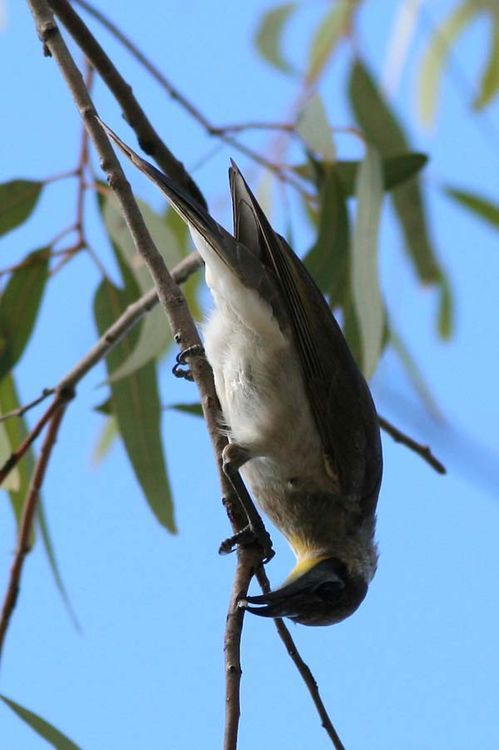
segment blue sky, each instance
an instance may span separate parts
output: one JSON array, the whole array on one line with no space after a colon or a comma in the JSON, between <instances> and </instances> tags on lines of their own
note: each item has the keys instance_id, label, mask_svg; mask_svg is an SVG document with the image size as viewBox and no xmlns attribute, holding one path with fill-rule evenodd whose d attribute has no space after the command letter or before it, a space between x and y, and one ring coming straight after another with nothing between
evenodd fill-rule
<instances>
[{"instance_id":1,"label":"blue sky","mask_svg":"<svg viewBox=\"0 0 499 750\"><path fill-rule=\"evenodd\" d=\"M374 379L374 392L380 411L423 442L429 442L450 470L444 479L402 447L384 438L385 472L378 513L379 569L365 602L352 619L330 629L291 628L301 652L313 670L336 727L348 750L496 749L499 744L497 677L499 522L497 454L498 399L497 288L499 265L497 234L452 205L438 190L445 182L481 191L498 201L498 104L479 119L468 111L467 92L450 77L444 83L438 121L430 132L418 129L414 114L414 61L421 52L420 35L393 103L411 128L412 143L432 156L426 175L432 231L456 298L456 336L442 344L434 332L435 294L417 286L388 207L382 220L381 249L383 285L395 321L422 369L449 427L435 424L414 397L393 355L384 358ZM84 380L65 420L44 490L46 509L62 573L82 629L76 633L64 610L39 545L29 558L0 673L0 691L54 723L83 748L209 748L221 745L223 721L223 629L235 560L217 556L218 543L228 533L203 423L191 417L166 411L163 430L180 534L169 537L150 515L119 444L98 468L90 458L103 421L91 408L103 400L103 367ZM266 3L163 2L145 6L108 0L100 5L214 122L284 119L294 85L257 58L250 38ZM42 178L72 167L80 137L78 120L53 62L42 57L26 6L9 2L2 46L4 62L1 181L21 177ZM241 749L281 747L292 750L330 747L310 700L270 621L247 617L243 639ZM81 255L53 280L36 333L17 373L24 401L58 380L89 348L97 336L88 303L99 280L94 267ZM102 31L98 32L171 149L191 168L213 147L214 143L171 102ZM5 266L53 236L73 210L74 198L66 183L46 191L32 221L1 242ZM382 67L396 2L367 3L362 18L362 54L377 71ZM219 220L228 221L226 173L230 152L223 148L194 173ZM0 737L7 750L36 750L46 745L4 707L0 706ZM457 46L457 63L472 82L484 59L485 25L478 23ZM334 123L351 123L340 88L346 62L335 62L321 89ZM308 36L325 6L311 2L290 28L288 53L300 63ZM14 544L14 525L6 503L0 511L0 591L4 588ZM164 402L196 400L194 385L171 379L169 362L160 370ZM267 568L274 586L285 579L293 557L276 531L277 556ZM105 119L125 138L134 142L118 111L98 87L95 98ZM310 237L299 213L293 215L297 250L306 250ZM158 208L162 201L149 184L133 174L138 193ZM358 153L358 146L344 137L337 140L342 157ZM259 171L238 156L238 162L256 185ZM437 18L451 5L440 1L430 5ZM286 222L283 210L275 210L275 225ZM92 225L91 234L98 243L103 235ZM252 143L265 144L265 136L257 134Z\"/></svg>"}]
</instances>

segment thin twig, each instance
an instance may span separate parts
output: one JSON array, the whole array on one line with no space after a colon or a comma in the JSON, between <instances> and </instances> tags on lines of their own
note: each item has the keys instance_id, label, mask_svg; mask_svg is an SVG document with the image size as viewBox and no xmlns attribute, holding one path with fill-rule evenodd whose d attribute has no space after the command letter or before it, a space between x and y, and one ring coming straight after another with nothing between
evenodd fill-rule
<instances>
[{"instance_id":1,"label":"thin twig","mask_svg":"<svg viewBox=\"0 0 499 750\"><path fill-rule=\"evenodd\" d=\"M446 474L446 468L433 454L429 446L425 446L419 443L401 431L384 418L378 415L379 423L382 429L388 433L393 438L395 442L403 444L422 458L440 474Z\"/></svg>"},{"instance_id":2,"label":"thin twig","mask_svg":"<svg viewBox=\"0 0 499 750\"><path fill-rule=\"evenodd\" d=\"M42 392L42 394L30 402L0 416L0 423L10 418L17 417L22 417L26 412L35 407L47 398L54 393L54 389L45 388Z\"/></svg>"},{"instance_id":3,"label":"thin twig","mask_svg":"<svg viewBox=\"0 0 499 750\"><path fill-rule=\"evenodd\" d=\"M160 168L183 186L199 203L206 206L205 200L199 188L185 169L183 165L166 146L150 122L135 96L131 87L120 74L112 61L67 0L50 0L50 5L75 41L104 81L122 108L123 116L136 133L139 144L143 151L154 159Z\"/></svg>"},{"instance_id":4,"label":"thin twig","mask_svg":"<svg viewBox=\"0 0 499 750\"><path fill-rule=\"evenodd\" d=\"M318 685L310 669L301 656L288 629L283 620L278 618L273 620L278 633L290 657L294 663L308 690L315 706L323 727L333 743L335 750L346 750L334 726L320 695ZM255 575L260 585L263 592L267 593L270 589L269 581L265 571L261 565L256 571Z\"/></svg>"},{"instance_id":5,"label":"thin twig","mask_svg":"<svg viewBox=\"0 0 499 750\"><path fill-rule=\"evenodd\" d=\"M45 0L28 0L34 17L38 33L47 53L53 56L62 72L101 160L102 167L108 174L109 183L116 193L124 216L137 249L144 259L155 282L158 296L167 315L175 339L182 350L200 344L200 339L181 292L169 275L165 265L145 226L128 183L104 133L94 116L95 111L80 74L59 32ZM216 456L227 512L235 532L241 530L245 520L240 507L234 500L234 494L222 470L221 454L228 440L219 430L219 405L210 366L203 357L193 355L188 359L192 374L201 394L203 411ZM230 686L231 707L227 712L227 724L230 728L230 737L237 737L239 711L231 708L239 705L239 683L238 670L242 621L234 613L233 630L228 631L230 660L236 667L236 677L231 680ZM237 552L245 570L253 569L255 550L243 547ZM54 7L67 9L67 3L62 0L51 0ZM85 368L72 371L71 376L75 379ZM85 52L93 64L98 67L86 46ZM304 680L307 675L302 664L301 671ZM317 699L308 683L317 706Z\"/></svg>"},{"instance_id":6,"label":"thin twig","mask_svg":"<svg viewBox=\"0 0 499 750\"><path fill-rule=\"evenodd\" d=\"M108 354L111 350L141 319L150 310L158 303L157 291L154 287L135 302L129 305L119 318L107 329L85 356L80 359L61 379L55 387L44 389L41 395L27 404L0 417L0 422L8 418L22 416L29 410L41 402L48 396L54 393L63 393L72 394L80 380L99 362ZM42 416L33 429L0 469L0 484L4 480L25 454L52 415L55 407L52 403L49 408ZM196 253L191 253L172 270L172 276L178 284L184 282L202 263L200 256Z\"/></svg>"},{"instance_id":7,"label":"thin twig","mask_svg":"<svg viewBox=\"0 0 499 750\"><path fill-rule=\"evenodd\" d=\"M18 595L23 567L26 556L30 548L30 542L40 490L43 482L50 457L57 438L57 434L65 411L67 396L60 393L55 400L50 411L50 423L32 477L23 508L16 549L0 617L0 658L2 653L5 638Z\"/></svg>"},{"instance_id":8,"label":"thin twig","mask_svg":"<svg viewBox=\"0 0 499 750\"><path fill-rule=\"evenodd\" d=\"M226 144L273 172L281 180L291 185L309 200L316 201L316 196L308 192L295 176L286 172L284 166L273 162L231 136L228 131L215 125L176 87L165 76L123 32L108 18L86 0L75 0L73 1L91 15L113 35L147 71L166 92L177 103L210 135L217 137ZM111 76L108 71L95 65L101 75L120 102L127 120L137 133L137 130L132 120L126 115L129 104L126 96L119 99L115 75ZM64 9L64 18L61 12L61 6L67 4L67 0L51 0L51 4L57 14L79 44L81 43L73 33L74 23L69 27L65 20L68 16L67 9ZM139 137L139 141L145 153L151 153L144 146ZM91 33L86 29L86 44ZM171 177L175 176L170 169Z\"/></svg>"},{"instance_id":9,"label":"thin twig","mask_svg":"<svg viewBox=\"0 0 499 750\"><path fill-rule=\"evenodd\" d=\"M34 441L42 431L44 427L58 409L60 401L60 397L54 400L54 401L39 420L33 429L25 438L15 451L9 457L0 469L0 485L21 459L26 453ZM65 400L68 400L72 395L70 391L66 391ZM43 399L41 397L38 402Z\"/></svg>"},{"instance_id":10,"label":"thin twig","mask_svg":"<svg viewBox=\"0 0 499 750\"><path fill-rule=\"evenodd\" d=\"M255 546L255 549L245 548L243 555L238 548L236 569L227 617L224 639L225 672L226 684L226 710L225 715L224 750L236 750L240 715L240 685L242 673L240 654L241 639L244 615L244 609L238 606L238 601L246 596L255 569L261 561L261 554Z\"/></svg>"}]
</instances>

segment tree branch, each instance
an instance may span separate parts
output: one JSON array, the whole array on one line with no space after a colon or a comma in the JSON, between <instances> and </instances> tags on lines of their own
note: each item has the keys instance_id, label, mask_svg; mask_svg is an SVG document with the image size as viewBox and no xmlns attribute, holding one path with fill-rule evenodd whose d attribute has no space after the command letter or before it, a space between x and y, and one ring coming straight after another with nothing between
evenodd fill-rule
<instances>
[{"instance_id":1,"label":"tree branch","mask_svg":"<svg viewBox=\"0 0 499 750\"><path fill-rule=\"evenodd\" d=\"M131 87L120 74L112 61L67 0L50 0L49 4L113 94L120 105L125 119L136 133L139 144L143 151L154 159L158 165L162 169L183 186L199 202L206 207L206 202L199 188L182 164L167 147L151 123L135 96Z\"/></svg>"},{"instance_id":2,"label":"tree branch","mask_svg":"<svg viewBox=\"0 0 499 750\"><path fill-rule=\"evenodd\" d=\"M87 0L75 0L73 1L102 24L129 52L147 71L166 92L177 103L210 135L216 136L223 142L276 174L279 179L291 185L309 200L316 200L316 196L308 192L294 175L287 173L282 166L271 161L233 137L226 129L217 127L189 100L166 77L116 25L100 11L92 6ZM126 115L132 103L127 94L131 94L131 89L123 80L110 61L112 73L105 64L99 66L100 54L96 58L95 53L99 45L66 0L50 0L50 3L61 20L85 54L90 54L91 60L112 92L120 102L126 119L136 132L135 120ZM142 142L139 137L139 143L145 152L149 153ZM176 177L171 169L165 169L171 176ZM70 23L68 6L73 14ZM77 24L74 17L78 18Z\"/></svg>"},{"instance_id":3,"label":"tree branch","mask_svg":"<svg viewBox=\"0 0 499 750\"><path fill-rule=\"evenodd\" d=\"M140 321L142 317L158 303L157 291L154 287L146 293L135 302L128 306L119 318L103 334L85 356L78 361L69 372L65 374L54 388L45 388L40 396L29 403L0 417L0 422L8 418L23 416L27 411L40 403L54 393L62 393L73 394L76 386L79 382L97 363L101 361L122 338ZM42 416L39 421L25 439L11 455L0 469L0 484L18 463L38 436L46 424L51 418L56 407L57 398ZM200 256L196 253L192 253L180 262L172 271L172 277L178 283L184 282L202 263Z\"/></svg>"},{"instance_id":4,"label":"tree branch","mask_svg":"<svg viewBox=\"0 0 499 750\"><path fill-rule=\"evenodd\" d=\"M247 595L250 582L255 570L261 562L261 555L256 547L246 547L242 555L243 548L239 547L237 553L237 564L228 611L224 640L225 671L226 685L226 702L224 744L224 750L236 750L240 715L240 685L242 673L240 655L240 651L244 614L244 609L238 606L238 602Z\"/></svg>"},{"instance_id":5,"label":"tree branch","mask_svg":"<svg viewBox=\"0 0 499 750\"><path fill-rule=\"evenodd\" d=\"M277 631L290 657L294 663L308 690L315 706L323 727L331 740L335 750L346 750L334 726L320 695L318 685L311 670L302 658L290 633L287 627L282 619L278 618L273 620ZM266 593L270 591L270 584L264 568L261 565L256 571L255 575L263 592Z\"/></svg>"},{"instance_id":6,"label":"tree branch","mask_svg":"<svg viewBox=\"0 0 499 750\"><path fill-rule=\"evenodd\" d=\"M96 112L81 75L60 33L46 0L28 0L45 53L53 56L62 73L101 161L101 166L108 175L108 181L115 193L136 248L144 260L154 280L158 296L167 316L175 340L182 351L191 348L195 351L202 350L200 338L181 291L168 272L162 257L150 236L136 203L130 187L105 133L95 116ZM226 509L235 533L245 526L245 518L241 507L235 500L234 493L223 471L221 458L227 439L219 429L219 405L215 389L212 371L206 359L198 354L191 354L187 359L194 379L200 392L203 412L215 453ZM238 554L243 558L251 553L241 547ZM66 3L53 0L60 7L64 7ZM237 638L235 642L238 651L239 646Z\"/></svg>"},{"instance_id":7,"label":"tree branch","mask_svg":"<svg viewBox=\"0 0 499 750\"><path fill-rule=\"evenodd\" d=\"M394 440L395 442L403 444L411 450L419 455L433 468L440 474L446 474L446 468L433 454L429 446L425 446L419 443L401 431L384 418L378 415L379 423L382 429L386 431Z\"/></svg>"},{"instance_id":8,"label":"tree branch","mask_svg":"<svg viewBox=\"0 0 499 750\"><path fill-rule=\"evenodd\" d=\"M51 454L56 441L58 431L64 414L68 396L67 392L60 392L51 407L50 412L50 423L32 477L23 508L14 560L11 568L8 585L0 617L0 658L2 653L6 634L18 595L24 562L30 547L30 541L39 495Z\"/></svg>"}]
</instances>

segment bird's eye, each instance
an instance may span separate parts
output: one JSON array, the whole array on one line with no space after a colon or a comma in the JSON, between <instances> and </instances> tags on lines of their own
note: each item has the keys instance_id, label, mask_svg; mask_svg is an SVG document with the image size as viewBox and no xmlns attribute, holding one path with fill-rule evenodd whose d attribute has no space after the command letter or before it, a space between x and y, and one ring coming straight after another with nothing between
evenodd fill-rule
<instances>
[{"instance_id":1,"label":"bird's eye","mask_svg":"<svg viewBox=\"0 0 499 750\"><path fill-rule=\"evenodd\" d=\"M340 581L328 581L320 584L315 588L314 593L319 596L323 600L332 603L336 602L339 598L344 587L343 583Z\"/></svg>"}]
</instances>

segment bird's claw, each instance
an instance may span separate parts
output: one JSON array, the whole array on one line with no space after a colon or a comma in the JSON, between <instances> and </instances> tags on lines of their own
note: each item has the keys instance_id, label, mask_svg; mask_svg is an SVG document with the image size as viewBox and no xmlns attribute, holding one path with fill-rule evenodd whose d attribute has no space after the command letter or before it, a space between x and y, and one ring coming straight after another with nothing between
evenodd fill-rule
<instances>
[{"instance_id":1,"label":"bird's claw","mask_svg":"<svg viewBox=\"0 0 499 750\"><path fill-rule=\"evenodd\" d=\"M249 523L245 528L223 541L219 548L219 554L229 554L233 552L239 544L243 546L257 543L262 550L263 563L269 562L275 554L272 545L272 541L270 535L262 525L262 529L254 529Z\"/></svg>"},{"instance_id":2,"label":"bird's claw","mask_svg":"<svg viewBox=\"0 0 499 750\"><path fill-rule=\"evenodd\" d=\"M197 345L190 346L178 353L176 357L176 361L172 369L173 375L178 378L182 378L192 382L193 380L192 372L188 366L187 359L189 357L195 355L195 356L204 355L204 349L201 345L195 344Z\"/></svg>"}]
</instances>

